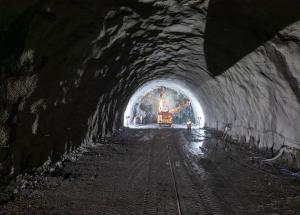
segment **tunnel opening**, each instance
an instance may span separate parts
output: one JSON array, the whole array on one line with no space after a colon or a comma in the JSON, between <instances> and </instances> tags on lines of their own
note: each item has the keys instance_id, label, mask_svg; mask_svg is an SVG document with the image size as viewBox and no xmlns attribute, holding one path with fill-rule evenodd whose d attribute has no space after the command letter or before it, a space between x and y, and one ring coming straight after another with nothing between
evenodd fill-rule
<instances>
[{"instance_id":1,"label":"tunnel opening","mask_svg":"<svg viewBox=\"0 0 300 215\"><path fill-rule=\"evenodd\" d=\"M123 116L123 125L124 127L140 129L145 128L159 128L163 127L180 128L185 128L189 126L192 128L203 128L205 124L205 116L198 98L191 89L182 82L174 79L158 79L147 82L135 91L129 100Z\"/></svg>"}]
</instances>

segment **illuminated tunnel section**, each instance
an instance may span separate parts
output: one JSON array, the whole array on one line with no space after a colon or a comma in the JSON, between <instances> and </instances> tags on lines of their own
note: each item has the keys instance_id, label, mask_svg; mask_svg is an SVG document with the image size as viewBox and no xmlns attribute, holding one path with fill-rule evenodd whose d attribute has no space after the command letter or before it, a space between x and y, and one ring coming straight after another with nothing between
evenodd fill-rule
<instances>
[{"instance_id":1,"label":"illuminated tunnel section","mask_svg":"<svg viewBox=\"0 0 300 215\"><path fill-rule=\"evenodd\" d=\"M187 97L190 101L190 102L195 120L194 125L200 127L198 126L203 127L205 124L205 117L200 103L198 99L195 95L184 83L177 80L167 79L157 79L159 80L154 80L146 83L141 87L136 90L130 99L125 110L123 118L123 123L124 127L128 127L135 128L137 127L132 123L132 121L134 117L134 108L136 104L140 102L141 99L148 93L156 89L160 89L161 87L165 87L181 93Z\"/></svg>"}]
</instances>

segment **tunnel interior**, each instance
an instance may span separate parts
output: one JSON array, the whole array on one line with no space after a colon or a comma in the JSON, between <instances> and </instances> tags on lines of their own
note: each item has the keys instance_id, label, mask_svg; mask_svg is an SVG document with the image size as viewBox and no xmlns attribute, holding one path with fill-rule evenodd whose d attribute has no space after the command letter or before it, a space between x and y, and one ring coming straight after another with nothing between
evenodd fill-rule
<instances>
[{"instance_id":1,"label":"tunnel interior","mask_svg":"<svg viewBox=\"0 0 300 215\"><path fill-rule=\"evenodd\" d=\"M300 169L300 136L298 127L300 116L299 106L300 96L299 84L300 80L299 70L300 42L300 2L295 0L285 4L281 1L270 1L229 0L205 0L201 1L187 0L125 0L120 1L66 0L30 1L19 8L13 7L17 0L0 2L4 17L0 31L0 81L0 144L1 182L5 183L18 174L30 172L48 162L57 162L66 154L71 152L82 146L93 145L102 138L109 138L125 127L138 98L151 90L163 86L181 92L190 99L196 118L201 117L201 126L222 131L230 124L229 136L237 142L276 154L280 149L285 148L286 152L281 158L291 167Z\"/></svg>"},{"instance_id":2,"label":"tunnel interior","mask_svg":"<svg viewBox=\"0 0 300 215\"><path fill-rule=\"evenodd\" d=\"M198 99L185 84L177 80L171 79L157 79L146 83L134 92L129 101L125 110L123 119L125 127L137 128L144 124L143 128L152 127L157 127L157 116L159 111L164 111L172 113L173 119L173 125L176 127L186 127L186 123L190 120L194 126L203 128L205 124L205 119L203 111Z\"/></svg>"}]
</instances>

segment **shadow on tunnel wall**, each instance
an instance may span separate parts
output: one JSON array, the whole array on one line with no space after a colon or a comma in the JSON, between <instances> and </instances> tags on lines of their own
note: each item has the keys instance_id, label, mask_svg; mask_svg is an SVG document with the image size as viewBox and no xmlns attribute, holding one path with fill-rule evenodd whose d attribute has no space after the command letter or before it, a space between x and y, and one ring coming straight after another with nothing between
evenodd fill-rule
<instances>
[{"instance_id":1,"label":"shadow on tunnel wall","mask_svg":"<svg viewBox=\"0 0 300 215\"><path fill-rule=\"evenodd\" d=\"M290 0L286 1L278 0L210 0L208 8L205 36L204 50L209 71L215 76L221 74L238 61L261 45L275 36L280 30L297 21L300 20L300 0Z\"/></svg>"}]
</instances>

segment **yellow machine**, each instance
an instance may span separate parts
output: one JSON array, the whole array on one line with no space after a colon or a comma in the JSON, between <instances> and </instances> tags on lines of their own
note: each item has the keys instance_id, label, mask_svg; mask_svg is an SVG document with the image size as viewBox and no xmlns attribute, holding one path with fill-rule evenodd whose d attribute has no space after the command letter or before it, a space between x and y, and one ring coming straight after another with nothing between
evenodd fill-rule
<instances>
[{"instance_id":1,"label":"yellow machine","mask_svg":"<svg viewBox=\"0 0 300 215\"><path fill-rule=\"evenodd\" d=\"M161 127L171 127L173 123L173 114L178 112L181 110L190 106L190 101L187 99L185 99L181 105L172 109L170 109L166 102L164 98L165 91L165 87L161 87L160 94L159 106L159 110L157 116L157 122L160 128Z\"/></svg>"},{"instance_id":2,"label":"yellow machine","mask_svg":"<svg viewBox=\"0 0 300 215\"><path fill-rule=\"evenodd\" d=\"M169 112L169 109L166 104L165 106L165 101L163 97L164 97L165 92L165 88L163 87L161 87L160 94L159 107L159 111L157 115L157 122L160 128L161 127L171 127L173 123L173 116L172 112Z\"/></svg>"},{"instance_id":3,"label":"yellow machine","mask_svg":"<svg viewBox=\"0 0 300 215\"><path fill-rule=\"evenodd\" d=\"M162 112L158 112L157 117L157 122L160 128L161 127L171 127L173 123L173 114L169 112L164 112L160 111Z\"/></svg>"}]
</instances>

